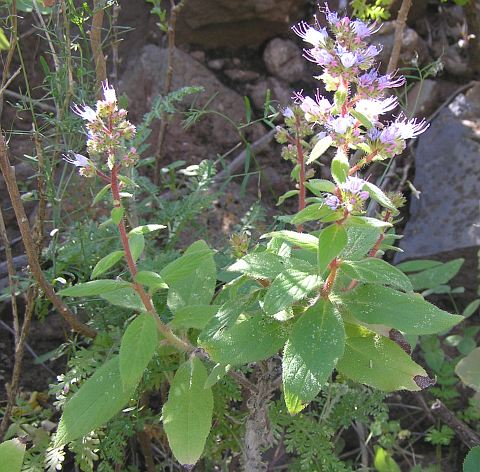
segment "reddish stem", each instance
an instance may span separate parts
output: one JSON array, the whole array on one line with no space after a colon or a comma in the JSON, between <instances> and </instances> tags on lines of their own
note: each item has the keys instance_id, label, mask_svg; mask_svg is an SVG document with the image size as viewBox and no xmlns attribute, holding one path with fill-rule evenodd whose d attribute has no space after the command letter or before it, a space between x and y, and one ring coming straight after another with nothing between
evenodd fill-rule
<instances>
[{"instance_id":1,"label":"reddish stem","mask_svg":"<svg viewBox=\"0 0 480 472\"><path fill-rule=\"evenodd\" d=\"M303 149L300 138L300 121L298 115L296 118L296 137L295 137L298 162L300 166L299 181L299 195L298 212L304 209L306 205L305 172L305 162ZM297 232L303 232L303 225L297 225Z\"/></svg>"},{"instance_id":2,"label":"reddish stem","mask_svg":"<svg viewBox=\"0 0 480 472\"><path fill-rule=\"evenodd\" d=\"M323 298L327 298L330 293L334 283L336 276L339 264L339 260L335 257L331 263L329 264L330 272L321 290L321 297Z\"/></svg>"},{"instance_id":3,"label":"reddish stem","mask_svg":"<svg viewBox=\"0 0 480 472\"><path fill-rule=\"evenodd\" d=\"M371 162L376 155L376 151L375 151L370 154L364 159L361 160L349 170L348 175L350 176L358 171L364 166Z\"/></svg>"}]
</instances>

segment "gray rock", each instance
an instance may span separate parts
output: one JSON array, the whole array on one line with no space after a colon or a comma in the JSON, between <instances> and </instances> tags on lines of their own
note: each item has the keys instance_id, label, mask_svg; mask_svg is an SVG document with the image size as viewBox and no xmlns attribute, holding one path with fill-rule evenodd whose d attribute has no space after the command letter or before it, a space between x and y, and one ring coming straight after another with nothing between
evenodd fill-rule
<instances>
[{"instance_id":1,"label":"gray rock","mask_svg":"<svg viewBox=\"0 0 480 472\"><path fill-rule=\"evenodd\" d=\"M238 48L246 46L257 46L267 39L288 31L290 25L296 18L299 11L307 4L307 0L189 0L178 17L176 38L179 45L183 42L198 44L209 47L223 47Z\"/></svg>"},{"instance_id":2,"label":"gray rock","mask_svg":"<svg viewBox=\"0 0 480 472\"><path fill-rule=\"evenodd\" d=\"M165 143L165 156L170 161L181 159L194 163L225 152L239 142L238 132L226 120L217 114L206 114L186 131L180 121L185 117L176 117L168 128ZM153 45L146 45L128 67L120 82L120 88L129 98L129 116L133 123L139 123L143 116L151 107L153 101L162 91L166 74L167 50ZM213 95L215 99L209 103L208 108L224 114L237 123L244 121L245 113L244 102L241 96L221 83L209 69L181 50L176 49L174 55L174 69L172 90L194 85L203 87L205 91L195 98L195 108L201 108ZM263 134L262 126L250 127L247 136L254 141ZM193 96L185 99L180 108L186 111L194 100ZM150 143L156 143L158 124L151 134Z\"/></svg>"},{"instance_id":3,"label":"gray rock","mask_svg":"<svg viewBox=\"0 0 480 472\"><path fill-rule=\"evenodd\" d=\"M426 80L416 82L409 91L408 94L407 106L405 111L408 116L412 116L424 117L433 113L438 106L439 90L438 82L430 79L424 79Z\"/></svg>"},{"instance_id":4,"label":"gray rock","mask_svg":"<svg viewBox=\"0 0 480 472\"><path fill-rule=\"evenodd\" d=\"M273 77L269 77L267 80L263 80L253 85L250 85L246 88L256 108L260 109L264 109L265 100L268 88L270 91L270 98L274 105L278 105L284 107L292 102L291 97L292 91L288 84Z\"/></svg>"},{"instance_id":5,"label":"gray rock","mask_svg":"<svg viewBox=\"0 0 480 472\"><path fill-rule=\"evenodd\" d=\"M465 94L459 94L450 105L441 110L427 131L420 136L415 155L415 188L421 191L420 199L412 199L410 209L410 218L406 226L404 237L400 245L405 252L397 255L396 261L419 258L432 258L444 260L460 257L466 258L466 265L470 264L470 270L464 267L456 283L465 286L472 294L478 286L478 270L473 268L478 264L478 251L480 247L480 208L479 203L480 183L480 81Z\"/></svg>"},{"instance_id":6,"label":"gray rock","mask_svg":"<svg viewBox=\"0 0 480 472\"><path fill-rule=\"evenodd\" d=\"M266 67L268 71L272 75L288 82L294 82L300 80L304 76L305 70L305 65L301 50L293 41L277 38L269 42L264 51L263 58Z\"/></svg>"},{"instance_id":7,"label":"gray rock","mask_svg":"<svg viewBox=\"0 0 480 472\"><path fill-rule=\"evenodd\" d=\"M424 64L431 60L429 54L428 47L424 41L413 29L406 27L403 32L402 45L398 67L411 65L412 61L417 61L419 65ZM395 22L384 22L380 31L372 38L374 44L379 43L384 47L377 57L377 61L381 63L381 70L386 70L392 52L394 40Z\"/></svg>"},{"instance_id":8,"label":"gray rock","mask_svg":"<svg viewBox=\"0 0 480 472\"><path fill-rule=\"evenodd\" d=\"M254 71L249 70L235 69L226 69L224 72L227 77L234 81L241 82L251 82L257 80L260 76L260 74Z\"/></svg>"},{"instance_id":9,"label":"gray rock","mask_svg":"<svg viewBox=\"0 0 480 472\"><path fill-rule=\"evenodd\" d=\"M213 59L209 61L208 62L207 64L210 69L218 71L223 69L224 68L226 63L226 59L218 58L220 59Z\"/></svg>"}]
</instances>

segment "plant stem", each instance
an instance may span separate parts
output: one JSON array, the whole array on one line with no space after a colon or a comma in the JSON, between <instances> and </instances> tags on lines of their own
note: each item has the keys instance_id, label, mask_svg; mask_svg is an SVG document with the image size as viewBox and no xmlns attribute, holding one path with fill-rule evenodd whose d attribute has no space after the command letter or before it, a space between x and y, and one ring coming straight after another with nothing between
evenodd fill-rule
<instances>
[{"instance_id":1,"label":"plant stem","mask_svg":"<svg viewBox=\"0 0 480 472\"><path fill-rule=\"evenodd\" d=\"M142 285L141 285L134 280L137 273L137 268L131 252L123 217L118 224L122 245L125 253L125 258L131 275L133 280L133 286L140 297L145 307L146 311L154 317L158 330L169 342L180 350L189 353L194 351L195 347L176 336L170 328L164 323L161 320L153 305L151 298L145 291ZM115 208L120 208L121 204L119 188L118 171L118 165L114 165L111 174L111 190Z\"/></svg>"},{"instance_id":2,"label":"plant stem","mask_svg":"<svg viewBox=\"0 0 480 472\"><path fill-rule=\"evenodd\" d=\"M349 169L348 175L350 176L357 172L358 171L364 166L370 163L374 158L377 155L375 151L374 151L365 158L360 160L356 165Z\"/></svg>"},{"instance_id":3,"label":"plant stem","mask_svg":"<svg viewBox=\"0 0 480 472\"><path fill-rule=\"evenodd\" d=\"M305 162L303 149L300 138L300 120L298 116L296 118L296 133L295 140L297 153L297 157L300 168L299 177L299 191L298 212L304 209L306 205L305 172ZM303 225L297 225L297 232L303 232Z\"/></svg>"},{"instance_id":4,"label":"plant stem","mask_svg":"<svg viewBox=\"0 0 480 472\"><path fill-rule=\"evenodd\" d=\"M321 290L321 297L325 299L328 298L329 295L333 286L336 276L339 264L339 260L335 257L331 263L329 264L330 272Z\"/></svg>"}]
</instances>

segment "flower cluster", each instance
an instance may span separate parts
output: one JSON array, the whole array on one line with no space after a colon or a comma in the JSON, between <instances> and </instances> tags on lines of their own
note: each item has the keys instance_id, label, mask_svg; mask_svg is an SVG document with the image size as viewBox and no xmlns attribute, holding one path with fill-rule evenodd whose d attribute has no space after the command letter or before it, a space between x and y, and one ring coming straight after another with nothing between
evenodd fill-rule
<instances>
[{"instance_id":1,"label":"flower cluster","mask_svg":"<svg viewBox=\"0 0 480 472\"><path fill-rule=\"evenodd\" d=\"M406 140L417 136L426 130L428 126L424 121L408 120L403 114L387 126L382 125L379 121L380 116L395 109L399 104L394 96L385 97L386 89L402 86L405 82L404 77L397 77L393 74L380 75L373 63L381 48L366 42L379 28L375 23L366 23L360 20L352 20L347 17L340 18L338 14L331 12L326 4L323 10L329 29L320 26L317 18L312 26L303 21L291 29L309 45L304 51L304 56L321 67L324 72L316 78L322 80L326 90L334 92L333 102L317 91L314 98L304 95L302 90L294 94L295 103L301 108L308 123L321 125L332 138L335 146L362 150L371 155L375 155L375 160L386 159L401 153L405 147Z\"/></svg>"},{"instance_id":2,"label":"flower cluster","mask_svg":"<svg viewBox=\"0 0 480 472\"><path fill-rule=\"evenodd\" d=\"M330 209L334 211L341 207L345 207L350 212L353 210L361 210L364 201L369 198L369 193L363 189L366 182L362 179L355 176L349 176L344 184L340 185L338 195L330 195L325 199L325 203Z\"/></svg>"},{"instance_id":3,"label":"flower cluster","mask_svg":"<svg viewBox=\"0 0 480 472\"><path fill-rule=\"evenodd\" d=\"M107 165L110 170L116 165L121 165L125 167L133 166L138 159L138 155L134 147L127 149L124 142L131 140L135 136L136 128L126 118L127 114L126 110L118 108L115 90L105 81L102 86L103 92L103 100L98 100L95 109L86 105L82 106L74 105L71 109L85 121L88 135L87 148L90 159L80 154L73 153L65 157L66 161L78 167L80 175L87 177L93 177L97 172L96 166L93 160L102 155L107 155Z\"/></svg>"}]
</instances>

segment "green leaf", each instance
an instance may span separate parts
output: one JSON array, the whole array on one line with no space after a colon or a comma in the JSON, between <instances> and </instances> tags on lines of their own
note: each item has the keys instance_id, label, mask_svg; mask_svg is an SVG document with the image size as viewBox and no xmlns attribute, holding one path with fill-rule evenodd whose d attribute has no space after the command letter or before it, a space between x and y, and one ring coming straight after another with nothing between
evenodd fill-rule
<instances>
[{"instance_id":1,"label":"green leaf","mask_svg":"<svg viewBox=\"0 0 480 472\"><path fill-rule=\"evenodd\" d=\"M137 387L147 366L152 358L158 343L156 324L153 316L149 313L144 313L137 316L130 324L123 335L121 342L119 354L119 366L124 390L129 390Z\"/></svg>"},{"instance_id":2,"label":"green leaf","mask_svg":"<svg viewBox=\"0 0 480 472\"><path fill-rule=\"evenodd\" d=\"M378 239L379 235L378 231L376 229L368 227L357 227L353 226L347 228L348 241L347 245L341 254L341 257L345 259L352 260L363 259L365 255L367 255L374 246Z\"/></svg>"},{"instance_id":3,"label":"green leaf","mask_svg":"<svg viewBox=\"0 0 480 472\"><path fill-rule=\"evenodd\" d=\"M342 215L338 215L338 214L323 203L317 203L309 205L295 215L293 217L290 222L292 224L302 224L306 222L311 221L317 220L322 221L327 217L334 215L338 217L334 219L340 219Z\"/></svg>"},{"instance_id":4,"label":"green leaf","mask_svg":"<svg viewBox=\"0 0 480 472\"><path fill-rule=\"evenodd\" d=\"M157 224L146 224L148 225L139 226L133 229L129 232L129 235L136 234L143 234L143 235L166 228L166 226L165 225Z\"/></svg>"},{"instance_id":5,"label":"green leaf","mask_svg":"<svg viewBox=\"0 0 480 472\"><path fill-rule=\"evenodd\" d=\"M140 297L133 287L129 286L113 291L99 294L101 298L105 300L114 305L133 310L138 311L145 311L146 309Z\"/></svg>"},{"instance_id":6,"label":"green leaf","mask_svg":"<svg viewBox=\"0 0 480 472\"><path fill-rule=\"evenodd\" d=\"M269 252L263 252L261 253L255 253L249 254L235 262L235 263L227 268L228 271L239 272L253 278L267 279L271 280L277 276L284 268L283 258Z\"/></svg>"},{"instance_id":7,"label":"green leaf","mask_svg":"<svg viewBox=\"0 0 480 472\"><path fill-rule=\"evenodd\" d=\"M231 366L229 365L220 364L216 364L208 376L208 377L205 383L205 388L213 387L216 383L224 377L230 370Z\"/></svg>"},{"instance_id":8,"label":"green leaf","mask_svg":"<svg viewBox=\"0 0 480 472\"><path fill-rule=\"evenodd\" d=\"M114 223L118 225L121 221L123 217L124 213L124 208L122 207L114 207L111 211L111 218Z\"/></svg>"},{"instance_id":9,"label":"green leaf","mask_svg":"<svg viewBox=\"0 0 480 472\"><path fill-rule=\"evenodd\" d=\"M102 258L95 266L93 270L91 275L91 279L97 278L100 274L101 275L107 271L123 258L125 253L121 250L115 251Z\"/></svg>"},{"instance_id":10,"label":"green leaf","mask_svg":"<svg viewBox=\"0 0 480 472\"><path fill-rule=\"evenodd\" d=\"M176 459L183 465L194 465L201 456L211 427L213 408L213 396L211 388L205 388L205 383L207 379L207 371L202 362L197 358L193 357L179 367L171 384L167 401L163 408L163 424L170 447Z\"/></svg>"},{"instance_id":11,"label":"green leaf","mask_svg":"<svg viewBox=\"0 0 480 472\"><path fill-rule=\"evenodd\" d=\"M462 316L467 317L469 317L475 313L478 309L480 305L480 299L477 299L468 304L467 306L462 313Z\"/></svg>"},{"instance_id":12,"label":"green leaf","mask_svg":"<svg viewBox=\"0 0 480 472\"><path fill-rule=\"evenodd\" d=\"M384 193L380 188L373 184L369 182L365 182L363 189L367 191L372 199L376 201L381 205L386 208L396 213L397 209L388 197Z\"/></svg>"},{"instance_id":13,"label":"green leaf","mask_svg":"<svg viewBox=\"0 0 480 472\"><path fill-rule=\"evenodd\" d=\"M288 410L291 414L295 414L302 409L309 402L315 398L332 373L337 361L343 354L344 350L345 334L342 319L332 304L327 301L319 301L302 315L294 325L285 347L282 366L283 372L283 387ZM297 396L300 402L296 401Z\"/></svg>"},{"instance_id":14,"label":"green leaf","mask_svg":"<svg viewBox=\"0 0 480 472\"><path fill-rule=\"evenodd\" d=\"M153 290L163 289L167 289L168 285L164 281L160 275L152 271L139 271L136 275L135 280L139 283L148 287Z\"/></svg>"},{"instance_id":15,"label":"green leaf","mask_svg":"<svg viewBox=\"0 0 480 472\"><path fill-rule=\"evenodd\" d=\"M376 470L379 472L401 472L400 468L388 452L384 449L376 445L375 450L374 465Z\"/></svg>"},{"instance_id":16,"label":"green leaf","mask_svg":"<svg viewBox=\"0 0 480 472\"><path fill-rule=\"evenodd\" d=\"M67 443L84 436L103 425L116 415L128 402L135 389L124 390L119 368L119 357L115 356L98 368L92 376L83 383L78 391L67 401L56 433L54 447L59 447Z\"/></svg>"},{"instance_id":17,"label":"green leaf","mask_svg":"<svg viewBox=\"0 0 480 472\"><path fill-rule=\"evenodd\" d=\"M216 267L213 256L213 252L204 241L197 241L188 248L184 255L163 269L160 274L165 280L169 286L167 300L168 306L172 312L176 312L179 308L190 305L198 305L209 304L214 294L216 283Z\"/></svg>"},{"instance_id":18,"label":"green leaf","mask_svg":"<svg viewBox=\"0 0 480 472\"><path fill-rule=\"evenodd\" d=\"M8 50L10 48L10 44L2 28L0 28L0 51L4 50Z\"/></svg>"},{"instance_id":19,"label":"green leaf","mask_svg":"<svg viewBox=\"0 0 480 472\"><path fill-rule=\"evenodd\" d=\"M416 272L432 268L438 266L442 265L442 262L433 260L412 260L414 261L409 261L398 264L396 267L406 273Z\"/></svg>"},{"instance_id":20,"label":"green leaf","mask_svg":"<svg viewBox=\"0 0 480 472\"><path fill-rule=\"evenodd\" d=\"M91 281L79 284L61 290L56 294L63 296L79 297L100 295L109 292L118 290L130 286L131 284L125 281L105 279L101 279L99 280Z\"/></svg>"},{"instance_id":21,"label":"green leaf","mask_svg":"<svg viewBox=\"0 0 480 472\"><path fill-rule=\"evenodd\" d=\"M387 262L381 259L371 257L358 261L341 261L340 270L352 278L360 281L374 284L389 285L395 288L409 292L413 291L413 288L408 277L401 271Z\"/></svg>"},{"instance_id":22,"label":"green leaf","mask_svg":"<svg viewBox=\"0 0 480 472\"><path fill-rule=\"evenodd\" d=\"M455 372L462 381L464 383L476 391L480 391L480 346L470 352L468 355L459 361L455 368Z\"/></svg>"},{"instance_id":23,"label":"green leaf","mask_svg":"<svg viewBox=\"0 0 480 472\"><path fill-rule=\"evenodd\" d=\"M358 216L349 216L345 222L345 225L350 226L367 227L374 228L380 230L387 228L392 227L391 223L375 218Z\"/></svg>"},{"instance_id":24,"label":"green leaf","mask_svg":"<svg viewBox=\"0 0 480 472\"><path fill-rule=\"evenodd\" d=\"M459 258L440 265L438 265L414 274L410 274L409 277L415 290L431 289L448 282L458 273L464 262L465 259Z\"/></svg>"},{"instance_id":25,"label":"green leaf","mask_svg":"<svg viewBox=\"0 0 480 472\"><path fill-rule=\"evenodd\" d=\"M204 335L202 331L202 338L199 337L199 343L207 352L214 361L221 364L240 365L259 361L270 357L278 352L284 344L287 336L283 324L277 320L259 315L255 315L239 321L223 330L219 330L211 336Z\"/></svg>"},{"instance_id":26,"label":"green leaf","mask_svg":"<svg viewBox=\"0 0 480 472\"><path fill-rule=\"evenodd\" d=\"M480 469L480 446L476 446L471 449L465 458L463 465L463 472L478 472Z\"/></svg>"},{"instance_id":27,"label":"green leaf","mask_svg":"<svg viewBox=\"0 0 480 472\"><path fill-rule=\"evenodd\" d=\"M403 332L413 334L434 334L449 329L463 320L462 316L449 314L424 300L419 294L400 292L390 288L376 285L364 285L341 295L341 299L348 311L352 313L358 320L370 324L381 324L398 329Z\"/></svg>"},{"instance_id":28,"label":"green leaf","mask_svg":"<svg viewBox=\"0 0 480 472\"><path fill-rule=\"evenodd\" d=\"M322 280L319 276L306 273L292 269L287 269L276 277L268 289L264 299L263 309L267 315L273 315L289 307L294 303L304 298L314 289L320 286Z\"/></svg>"},{"instance_id":29,"label":"green leaf","mask_svg":"<svg viewBox=\"0 0 480 472\"><path fill-rule=\"evenodd\" d=\"M277 238L291 243L301 248L317 251L318 245L318 238L312 235L305 233L298 233L294 231L283 230L267 233L261 236L261 238Z\"/></svg>"},{"instance_id":30,"label":"green leaf","mask_svg":"<svg viewBox=\"0 0 480 472\"><path fill-rule=\"evenodd\" d=\"M0 472L20 472L22 468L26 446L17 439L12 439L2 442L0 445Z\"/></svg>"},{"instance_id":31,"label":"green leaf","mask_svg":"<svg viewBox=\"0 0 480 472\"><path fill-rule=\"evenodd\" d=\"M349 166L348 157L344 151L340 148L338 148L337 152L331 164L331 170L332 176L336 183L339 184L346 182L349 170Z\"/></svg>"},{"instance_id":32,"label":"green leaf","mask_svg":"<svg viewBox=\"0 0 480 472\"><path fill-rule=\"evenodd\" d=\"M318 257L318 266L319 274L322 274L327 268L334 258L338 256L346 246L348 241L347 233L344 227L338 224L333 224L322 230L319 236Z\"/></svg>"},{"instance_id":33,"label":"green leaf","mask_svg":"<svg viewBox=\"0 0 480 472\"><path fill-rule=\"evenodd\" d=\"M372 129L373 125L369 119L366 116L359 112L355 110L350 110L351 115L357 119L362 125L366 127L367 130Z\"/></svg>"},{"instance_id":34,"label":"green leaf","mask_svg":"<svg viewBox=\"0 0 480 472\"><path fill-rule=\"evenodd\" d=\"M276 205L277 206L281 205L285 200L299 194L299 191L297 190L291 190L289 191L288 191L281 196L280 196Z\"/></svg>"},{"instance_id":35,"label":"green leaf","mask_svg":"<svg viewBox=\"0 0 480 472\"><path fill-rule=\"evenodd\" d=\"M97 193L92 202L92 205L90 206L94 206L97 204L102 200L103 200L108 193L111 187L111 184L107 184Z\"/></svg>"},{"instance_id":36,"label":"green leaf","mask_svg":"<svg viewBox=\"0 0 480 472\"><path fill-rule=\"evenodd\" d=\"M307 159L306 164L308 165L315 161L325 153L327 149L332 145L333 139L328 135L318 141L314 146L308 158Z\"/></svg>"},{"instance_id":37,"label":"green leaf","mask_svg":"<svg viewBox=\"0 0 480 472\"><path fill-rule=\"evenodd\" d=\"M143 233L133 233L128 236L129 245L133 260L137 261L140 256L143 252L145 247L145 239Z\"/></svg>"},{"instance_id":38,"label":"green leaf","mask_svg":"<svg viewBox=\"0 0 480 472\"><path fill-rule=\"evenodd\" d=\"M204 329L207 324L217 312L220 308L218 306L208 305L190 305L188 306L182 307L175 311L173 320L169 324L174 328L184 328Z\"/></svg>"},{"instance_id":39,"label":"green leaf","mask_svg":"<svg viewBox=\"0 0 480 472\"><path fill-rule=\"evenodd\" d=\"M322 192L333 193L335 192L336 187L334 183L328 180L320 179L312 179L305 183L306 188L316 195L321 197Z\"/></svg>"},{"instance_id":40,"label":"green leaf","mask_svg":"<svg viewBox=\"0 0 480 472\"><path fill-rule=\"evenodd\" d=\"M417 376L426 376L424 369L413 361L407 353L396 343L385 337L377 335L366 329L351 325L346 325L347 331L344 356L338 360L336 368L341 374L350 379L384 391L391 391L404 389L412 391L421 390L413 378Z\"/></svg>"}]
</instances>

